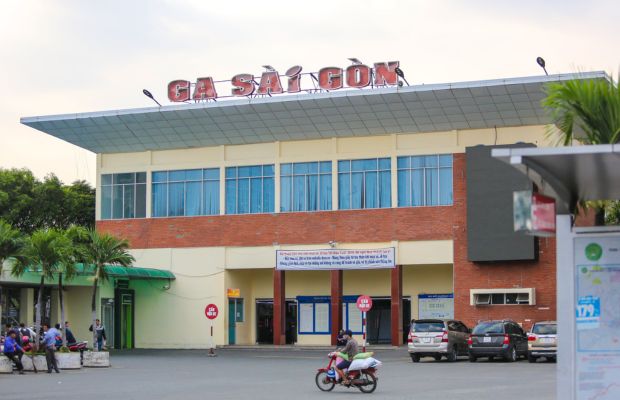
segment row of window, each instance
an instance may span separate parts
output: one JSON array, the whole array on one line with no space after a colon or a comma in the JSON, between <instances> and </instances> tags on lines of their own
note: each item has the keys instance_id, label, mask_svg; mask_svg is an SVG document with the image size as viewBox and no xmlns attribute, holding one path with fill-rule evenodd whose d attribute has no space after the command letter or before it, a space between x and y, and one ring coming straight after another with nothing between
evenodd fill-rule
<instances>
[{"instance_id":1,"label":"row of window","mask_svg":"<svg viewBox=\"0 0 620 400\"><path fill-rule=\"evenodd\" d=\"M220 214L220 183L219 168L200 169L152 172L152 217L215 215ZM453 196L452 173L452 155L441 155L397 157L398 207L451 205ZM391 173L392 167L390 158L376 158L372 159L338 161L337 181L338 185L338 209L391 208ZM292 212L332 210L332 161L287 163L280 164L280 212ZM225 167L225 214L272 213L275 207L275 167L271 165ZM101 175L101 219L146 218L146 172Z\"/></svg>"}]
</instances>

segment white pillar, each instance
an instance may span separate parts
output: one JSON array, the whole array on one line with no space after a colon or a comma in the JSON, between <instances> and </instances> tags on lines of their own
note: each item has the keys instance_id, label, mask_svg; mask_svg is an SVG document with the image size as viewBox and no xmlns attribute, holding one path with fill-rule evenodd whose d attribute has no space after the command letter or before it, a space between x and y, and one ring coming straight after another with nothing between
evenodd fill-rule
<instances>
[{"instance_id":1,"label":"white pillar","mask_svg":"<svg viewBox=\"0 0 620 400\"><path fill-rule=\"evenodd\" d=\"M558 346L557 362L556 366L557 382L556 398L564 400L576 400L576 381L575 370L576 366L575 329L575 311L574 307L575 301L574 244L570 215L557 215L556 220L556 274L557 296Z\"/></svg>"}]
</instances>

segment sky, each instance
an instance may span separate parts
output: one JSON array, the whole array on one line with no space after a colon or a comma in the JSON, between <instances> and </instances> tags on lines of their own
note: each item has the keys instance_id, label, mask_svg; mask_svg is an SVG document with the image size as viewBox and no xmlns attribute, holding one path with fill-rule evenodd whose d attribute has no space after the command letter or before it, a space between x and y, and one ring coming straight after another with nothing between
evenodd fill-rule
<instances>
[{"instance_id":1,"label":"sky","mask_svg":"<svg viewBox=\"0 0 620 400\"><path fill-rule=\"evenodd\" d=\"M535 60L539 55L545 58L549 74L601 70L617 78L620 61L618 48L620 5L617 1L533 0L508 1L498 0L364 0L260 1L178 0L109 0L99 2L78 0L35 1L29 0L0 0L0 87L4 91L0 98L0 168L30 168L39 179L53 172L66 184L79 179L95 183L95 154L20 124L21 117L147 107L155 105L141 93L145 87L163 104L168 104L166 88L168 82L177 79L194 81L197 77L210 76L216 80L228 79L239 73L260 74L267 63L282 73L290 66L302 65L306 73L327 66L349 66L348 57L355 57L370 65L375 62L398 60L410 84L444 83L539 75L543 73Z\"/></svg>"}]
</instances>

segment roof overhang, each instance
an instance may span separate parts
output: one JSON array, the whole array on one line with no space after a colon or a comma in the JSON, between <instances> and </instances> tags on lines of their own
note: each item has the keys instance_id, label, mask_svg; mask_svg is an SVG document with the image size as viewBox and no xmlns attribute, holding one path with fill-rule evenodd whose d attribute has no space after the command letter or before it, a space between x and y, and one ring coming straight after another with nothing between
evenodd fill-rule
<instances>
[{"instance_id":1,"label":"roof overhang","mask_svg":"<svg viewBox=\"0 0 620 400\"><path fill-rule=\"evenodd\" d=\"M108 265L104 266L106 274L110 277L124 279L158 280L175 280L176 278L172 272L168 270L155 269L151 268L131 267L125 267L114 265ZM76 264L76 267L78 275L83 275L90 276L94 275L94 266L90 265Z\"/></svg>"},{"instance_id":2,"label":"roof overhang","mask_svg":"<svg viewBox=\"0 0 620 400\"><path fill-rule=\"evenodd\" d=\"M306 140L330 137L344 137L427 132L546 124L551 123L540 103L544 96L543 86L549 82L582 79L609 79L605 71L454 83L368 89L341 90L329 92L268 97L251 97L214 102L176 105L157 107L22 118L21 123L96 153L112 153L258 143L289 140Z\"/></svg>"},{"instance_id":3,"label":"roof overhang","mask_svg":"<svg viewBox=\"0 0 620 400\"><path fill-rule=\"evenodd\" d=\"M550 148L504 148L492 150L492 156L501 160L513 166L528 176L538 187L541 193L554 197L556 201L557 213L562 214L572 213L577 202L581 200L607 200L620 199L620 145L596 145Z\"/></svg>"}]
</instances>

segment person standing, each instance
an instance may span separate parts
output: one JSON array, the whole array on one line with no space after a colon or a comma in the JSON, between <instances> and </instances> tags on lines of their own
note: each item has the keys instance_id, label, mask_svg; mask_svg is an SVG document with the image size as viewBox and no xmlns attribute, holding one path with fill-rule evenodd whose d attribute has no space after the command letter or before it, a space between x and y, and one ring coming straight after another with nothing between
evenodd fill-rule
<instances>
[{"instance_id":1,"label":"person standing","mask_svg":"<svg viewBox=\"0 0 620 400\"><path fill-rule=\"evenodd\" d=\"M104 341L106 341L107 340L104 326L101 323L99 319L96 319L95 324L94 330L95 330L97 342L95 347L96 351L102 351L104 345ZM89 331L93 332L93 327L92 324L89 328Z\"/></svg>"},{"instance_id":2,"label":"person standing","mask_svg":"<svg viewBox=\"0 0 620 400\"><path fill-rule=\"evenodd\" d=\"M45 351L47 364L48 373L52 373L52 369L56 371L56 374L60 372L57 365L57 361L55 356L56 346L56 338L60 333L56 328L50 328L48 324L43 325L44 334L43 339L43 343L45 347Z\"/></svg>"},{"instance_id":3,"label":"person standing","mask_svg":"<svg viewBox=\"0 0 620 400\"><path fill-rule=\"evenodd\" d=\"M69 321L65 321L65 332L67 344L68 346L77 343L77 342L71 330L69 324L70 326Z\"/></svg>"},{"instance_id":4,"label":"person standing","mask_svg":"<svg viewBox=\"0 0 620 400\"><path fill-rule=\"evenodd\" d=\"M14 330L10 330L5 338L4 349L3 351L6 357L10 359L16 366L20 375L24 374L23 370L23 366L21 362L21 358L23 354L23 350L19 344L17 344L16 340L17 332Z\"/></svg>"}]
</instances>

